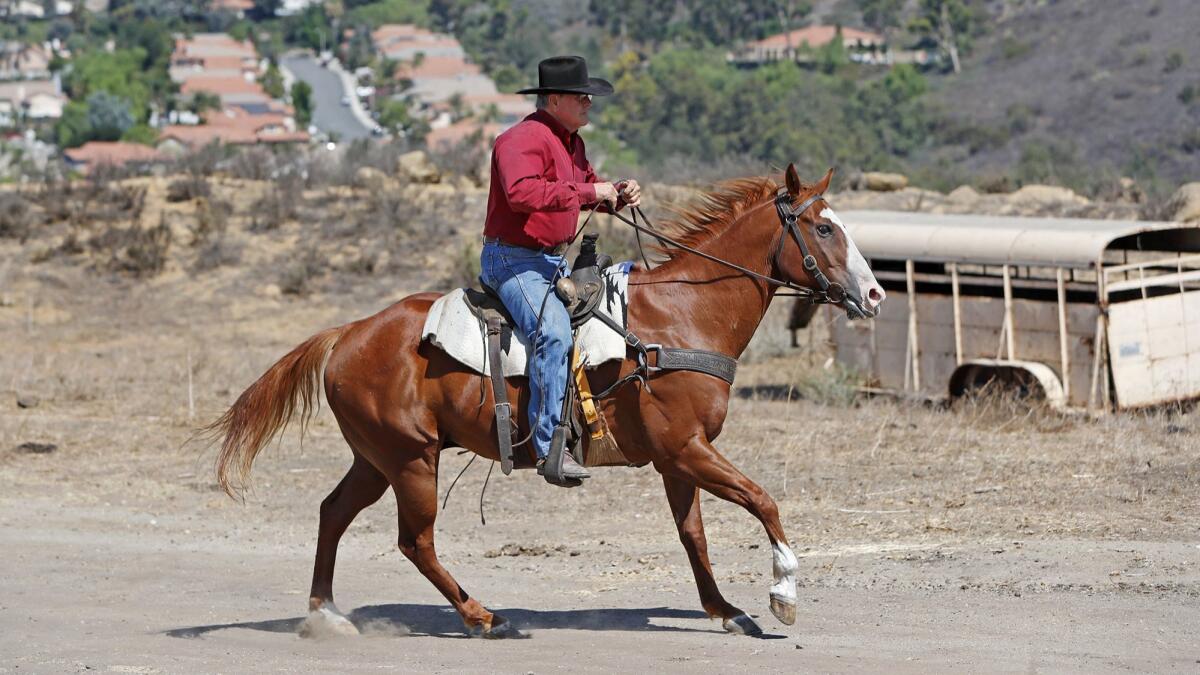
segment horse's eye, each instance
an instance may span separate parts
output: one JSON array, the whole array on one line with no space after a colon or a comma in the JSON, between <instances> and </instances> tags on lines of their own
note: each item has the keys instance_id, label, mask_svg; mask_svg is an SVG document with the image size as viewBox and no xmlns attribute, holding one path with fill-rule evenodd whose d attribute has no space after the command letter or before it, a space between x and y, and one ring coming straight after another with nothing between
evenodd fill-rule
<instances>
[{"instance_id":1,"label":"horse's eye","mask_svg":"<svg viewBox=\"0 0 1200 675\"><path fill-rule=\"evenodd\" d=\"M817 224L817 233L822 237L828 237L833 234L833 230L830 225L825 223Z\"/></svg>"}]
</instances>

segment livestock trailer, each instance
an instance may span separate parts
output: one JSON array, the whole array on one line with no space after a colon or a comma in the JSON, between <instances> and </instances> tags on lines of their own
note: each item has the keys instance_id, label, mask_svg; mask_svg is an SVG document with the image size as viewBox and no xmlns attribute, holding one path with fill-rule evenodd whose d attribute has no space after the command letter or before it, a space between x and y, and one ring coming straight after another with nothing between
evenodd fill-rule
<instances>
[{"instance_id":1,"label":"livestock trailer","mask_svg":"<svg viewBox=\"0 0 1200 675\"><path fill-rule=\"evenodd\" d=\"M833 320L831 330L839 361L867 376L874 387L928 397L952 397L994 380L1037 389L1056 407L1101 411L1135 408L1200 397L1200 227L1178 223L861 211L840 214L888 295L879 317L865 321Z\"/></svg>"}]
</instances>

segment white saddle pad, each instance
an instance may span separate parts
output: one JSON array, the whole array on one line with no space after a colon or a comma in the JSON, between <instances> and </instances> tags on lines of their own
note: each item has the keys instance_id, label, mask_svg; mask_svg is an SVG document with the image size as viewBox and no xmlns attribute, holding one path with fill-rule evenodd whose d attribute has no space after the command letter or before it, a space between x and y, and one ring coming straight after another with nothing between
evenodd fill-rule
<instances>
[{"instance_id":1,"label":"white saddle pad","mask_svg":"<svg viewBox=\"0 0 1200 675\"><path fill-rule=\"evenodd\" d=\"M464 290L459 288L441 297L431 306L422 330L422 340L427 340L457 361L479 373L487 375L491 372L487 354L485 329L481 321L471 310L466 302ZM619 360L625 358L626 348L624 338L609 326L593 317L578 327L576 337L583 363L590 368L611 360ZM619 326L625 327L628 302L628 277L632 262L623 262L601 271L605 287L596 309L615 321ZM518 330L515 334L507 324L501 336L501 358L503 373L507 377L528 375L528 353L530 349L526 339Z\"/></svg>"}]
</instances>

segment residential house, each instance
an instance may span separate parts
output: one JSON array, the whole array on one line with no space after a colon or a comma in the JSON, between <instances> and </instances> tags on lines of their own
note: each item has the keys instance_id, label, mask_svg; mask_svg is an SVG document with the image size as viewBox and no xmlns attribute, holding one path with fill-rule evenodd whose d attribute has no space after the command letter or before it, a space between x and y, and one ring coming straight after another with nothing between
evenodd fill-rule
<instances>
[{"instance_id":1,"label":"residential house","mask_svg":"<svg viewBox=\"0 0 1200 675\"><path fill-rule=\"evenodd\" d=\"M171 78L180 84L180 93L186 97L205 92L215 95L220 101L221 109L203 113L203 125L195 115L176 115L160 134L159 148L170 153L177 153L204 146L213 141L233 145L306 142L310 139L306 132L296 130L292 108L269 96L258 81L262 65L250 41L237 41L223 33L204 33L189 38L177 37L170 65Z\"/></svg>"},{"instance_id":2,"label":"residential house","mask_svg":"<svg viewBox=\"0 0 1200 675\"><path fill-rule=\"evenodd\" d=\"M181 84L194 77L240 77L249 81L256 80L260 71L260 61L252 43L248 41L236 41L231 36L221 33L200 33L190 38L176 37L174 50L170 59L169 72L173 81Z\"/></svg>"},{"instance_id":3,"label":"residential house","mask_svg":"<svg viewBox=\"0 0 1200 675\"><path fill-rule=\"evenodd\" d=\"M461 44L451 36L432 32L411 24L393 24L379 27L371 34L375 49L388 58L399 62L394 75L395 84L401 88L397 96L413 101L430 121L431 131L425 139L430 149L447 149L475 137L489 145L499 133L516 123L533 111L532 100L523 96L499 93L490 77L484 74L478 65L468 62Z\"/></svg>"},{"instance_id":4,"label":"residential house","mask_svg":"<svg viewBox=\"0 0 1200 675\"><path fill-rule=\"evenodd\" d=\"M16 80L7 82L0 82L0 127L13 126L23 120L34 120L55 119L60 118L67 99L61 94L56 80Z\"/></svg>"},{"instance_id":5,"label":"residential house","mask_svg":"<svg viewBox=\"0 0 1200 675\"><path fill-rule=\"evenodd\" d=\"M67 97L56 93L38 92L31 95L27 100L25 115L27 119L36 121L58 119L62 117L64 108L68 101Z\"/></svg>"},{"instance_id":6,"label":"residential house","mask_svg":"<svg viewBox=\"0 0 1200 675\"><path fill-rule=\"evenodd\" d=\"M163 160L164 156L154 148L136 143L91 141L76 148L67 149L63 153L66 163L70 168L85 174L101 165L122 166L133 164L148 164Z\"/></svg>"},{"instance_id":7,"label":"residential house","mask_svg":"<svg viewBox=\"0 0 1200 675\"><path fill-rule=\"evenodd\" d=\"M493 81L481 72L479 66L454 57L427 57L416 63L402 63L396 70L395 78L407 86L402 95L421 104L430 105L447 101L456 95L463 97L494 95L498 93Z\"/></svg>"},{"instance_id":8,"label":"residential house","mask_svg":"<svg viewBox=\"0 0 1200 675\"><path fill-rule=\"evenodd\" d=\"M394 60L404 60L398 55L413 45L445 39L450 36L436 34L423 28L410 24L388 24L379 27L371 33L372 42L376 50L386 58L390 58ZM466 55L459 52L459 56Z\"/></svg>"},{"instance_id":9,"label":"residential house","mask_svg":"<svg viewBox=\"0 0 1200 675\"><path fill-rule=\"evenodd\" d=\"M51 13L47 16L45 3L33 0L0 0L0 16L19 17L34 19L44 19L67 15L72 12L72 3L68 0L56 0Z\"/></svg>"},{"instance_id":10,"label":"residential house","mask_svg":"<svg viewBox=\"0 0 1200 675\"><path fill-rule=\"evenodd\" d=\"M460 43L452 36L432 32L411 24L390 24L379 27L372 34L372 41L376 49L387 58L401 62L395 73L395 79L407 86L402 95L423 105L433 105L455 96L487 96L497 94L493 81L483 74L478 66L467 61L465 52Z\"/></svg>"},{"instance_id":11,"label":"residential house","mask_svg":"<svg viewBox=\"0 0 1200 675\"><path fill-rule=\"evenodd\" d=\"M311 138L306 131L296 129L292 112L252 114L240 108L233 107L218 111L210 111L205 114L205 125L169 125L162 130L157 146L160 151L173 155L200 148L214 142L230 145L239 145L289 143L307 143Z\"/></svg>"},{"instance_id":12,"label":"residential house","mask_svg":"<svg viewBox=\"0 0 1200 675\"><path fill-rule=\"evenodd\" d=\"M444 152L453 149L457 146L473 140L483 147L490 148L498 135L511 126L494 122L485 122L477 118L467 118L441 128L431 130L426 136L425 140L427 147L431 150Z\"/></svg>"},{"instance_id":13,"label":"residential house","mask_svg":"<svg viewBox=\"0 0 1200 675\"><path fill-rule=\"evenodd\" d=\"M311 5L320 4L322 0L281 0L278 7L275 12L275 16L291 16L302 12Z\"/></svg>"},{"instance_id":14,"label":"residential house","mask_svg":"<svg viewBox=\"0 0 1200 675\"><path fill-rule=\"evenodd\" d=\"M50 57L48 51L42 46L22 43L15 41L0 41L0 80L29 79L46 79L50 77Z\"/></svg>"},{"instance_id":15,"label":"residential house","mask_svg":"<svg viewBox=\"0 0 1200 675\"><path fill-rule=\"evenodd\" d=\"M812 51L822 48L839 39L849 53L851 60L867 63L891 63L885 59L888 49L885 38L879 34L848 27L823 25L813 25L748 43L738 50L728 55L726 60L741 65L760 65L780 60L809 61L812 57Z\"/></svg>"},{"instance_id":16,"label":"residential house","mask_svg":"<svg viewBox=\"0 0 1200 675\"><path fill-rule=\"evenodd\" d=\"M461 101L475 116L486 117L507 127L515 124L534 111L534 102L531 97L522 95L497 93L493 94L464 96Z\"/></svg>"}]
</instances>

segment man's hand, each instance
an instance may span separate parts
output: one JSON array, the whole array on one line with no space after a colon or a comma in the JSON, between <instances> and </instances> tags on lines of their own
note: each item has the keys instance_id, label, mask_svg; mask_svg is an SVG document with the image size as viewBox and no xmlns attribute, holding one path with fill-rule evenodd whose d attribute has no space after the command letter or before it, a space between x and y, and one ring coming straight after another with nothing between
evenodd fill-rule
<instances>
[{"instance_id":1,"label":"man's hand","mask_svg":"<svg viewBox=\"0 0 1200 675\"><path fill-rule=\"evenodd\" d=\"M613 183L607 182L600 182L594 184L597 199L601 202L606 203L615 208L618 198L618 192Z\"/></svg>"},{"instance_id":2,"label":"man's hand","mask_svg":"<svg viewBox=\"0 0 1200 675\"><path fill-rule=\"evenodd\" d=\"M625 203L632 207L640 206L641 190L640 186L636 180L630 179L622 182L620 194Z\"/></svg>"}]
</instances>

